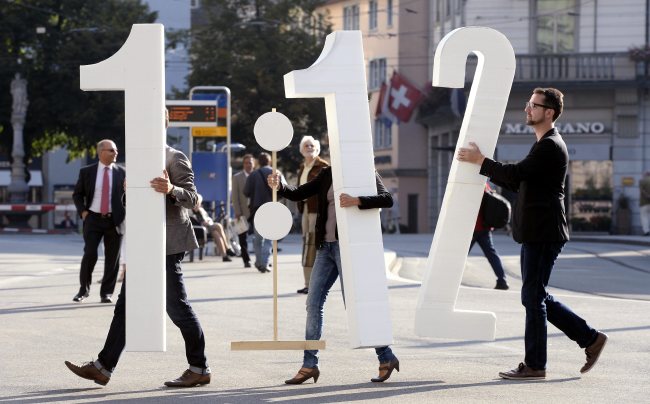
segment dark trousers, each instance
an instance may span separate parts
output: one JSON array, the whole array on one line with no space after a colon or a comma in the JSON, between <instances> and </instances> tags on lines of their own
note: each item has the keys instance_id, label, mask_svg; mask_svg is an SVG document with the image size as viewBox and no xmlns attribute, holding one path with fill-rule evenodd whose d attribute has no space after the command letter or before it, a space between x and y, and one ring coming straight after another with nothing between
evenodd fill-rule
<instances>
[{"instance_id":1,"label":"dark trousers","mask_svg":"<svg viewBox=\"0 0 650 404\"><path fill-rule=\"evenodd\" d=\"M204 369L208 368L205 353L205 340L203 330L197 317L187 299L182 272L181 263L185 253L166 255L166 311L172 321L181 331L185 344L187 362L192 366ZM126 297L125 290L126 279L125 277L120 294L115 306L114 315L104 347L97 357L103 367L111 371L115 368L125 345L125 304Z\"/></svg>"},{"instance_id":2,"label":"dark trousers","mask_svg":"<svg viewBox=\"0 0 650 404\"><path fill-rule=\"evenodd\" d=\"M500 259L493 243L492 234L490 230L474 231L470 247L470 251L477 241L479 245L490 264L498 280L505 280L505 273Z\"/></svg>"},{"instance_id":3,"label":"dark trousers","mask_svg":"<svg viewBox=\"0 0 650 404\"><path fill-rule=\"evenodd\" d=\"M99 215L91 212L86 217L83 223L84 251L81 263L80 274L80 285L79 294L85 296L89 294L92 281L92 273L99 256L97 252L100 243L103 238L105 257L104 272L101 285L100 292L101 297L112 295L115 288L118 272L121 241L121 236L117 231L112 218Z\"/></svg>"},{"instance_id":4,"label":"dark trousers","mask_svg":"<svg viewBox=\"0 0 650 404\"><path fill-rule=\"evenodd\" d=\"M243 259L244 263L249 263L250 261L250 257L248 251L248 243L247 239L248 231L238 234L238 238L241 250L241 258Z\"/></svg>"},{"instance_id":5,"label":"dark trousers","mask_svg":"<svg viewBox=\"0 0 650 404\"><path fill-rule=\"evenodd\" d=\"M549 243L523 243L521 250L521 263L522 283L521 300L526 312L525 335L525 364L533 369L542 370L546 368L547 354L547 320L583 348L588 346L596 339L597 331L592 328L581 318L547 292L548 282L556 259L566 242L551 242Z\"/></svg>"}]
</instances>

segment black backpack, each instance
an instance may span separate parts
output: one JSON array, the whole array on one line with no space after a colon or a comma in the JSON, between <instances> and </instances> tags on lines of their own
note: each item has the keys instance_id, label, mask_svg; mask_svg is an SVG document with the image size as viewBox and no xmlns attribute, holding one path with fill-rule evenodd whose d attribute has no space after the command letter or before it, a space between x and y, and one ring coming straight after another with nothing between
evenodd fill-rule
<instances>
[{"instance_id":1,"label":"black backpack","mask_svg":"<svg viewBox=\"0 0 650 404\"><path fill-rule=\"evenodd\" d=\"M511 214L511 206L508 200L494 191L488 191L486 190L483 195L481 205L481 209L483 209L483 222L484 226L498 229L506 226L510 222Z\"/></svg>"}]
</instances>

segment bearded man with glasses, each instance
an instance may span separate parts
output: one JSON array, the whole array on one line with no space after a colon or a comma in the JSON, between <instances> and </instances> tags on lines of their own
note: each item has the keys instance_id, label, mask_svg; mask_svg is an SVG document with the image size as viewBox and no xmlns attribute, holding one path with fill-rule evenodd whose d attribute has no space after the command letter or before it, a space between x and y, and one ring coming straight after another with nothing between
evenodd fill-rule
<instances>
[{"instance_id":1,"label":"bearded man with glasses","mask_svg":"<svg viewBox=\"0 0 650 404\"><path fill-rule=\"evenodd\" d=\"M552 269L557 258L569 237L564 203L565 191L564 186L569 160L566 145L554 124L563 111L563 94L555 88L536 88L529 101L525 103L526 123L534 129L536 140L527 156L520 162L513 164L504 164L485 157L474 143L470 142L470 147L459 149L458 160L480 165L480 172L496 184L518 194L513 216L513 239L522 244L520 261L522 280L521 300L526 312L525 333L525 360L512 370L498 373L501 378L519 380L531 380L544 379L547 359L547 319L586 351L586 363L580 368L580 374L589 371L597 361L608 339L607 335L592 328L580 317L551 295L547 289Z\"/></svg>"}]
</instances>

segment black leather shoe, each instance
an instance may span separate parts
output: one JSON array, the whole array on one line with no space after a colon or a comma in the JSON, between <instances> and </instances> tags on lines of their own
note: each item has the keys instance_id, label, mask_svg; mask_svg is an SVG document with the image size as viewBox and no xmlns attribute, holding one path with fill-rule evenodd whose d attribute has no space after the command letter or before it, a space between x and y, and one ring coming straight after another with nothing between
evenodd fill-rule
<instances>
[{"instance_id":1,"label":"black leather shoe","mask_svg":"<svg viewBox=\"0 0 650 404\"><path fill-rule=\"evenodd\" d=\"M308 294L308 288L307 287L297 290L297 293L302 294Z\"/></svg>"},{"instance_id":2,"label":"black leather shoe","mask_svg":"<svg viewBox=\"0 0 650 404\"><path fill-rule=\"evenodd\" d=\"M496 284L494 288L494 289L501 290L507 290L509 289L509 285L507 283L505 279L501 280L497 280Z\"/></svg>"},{"instance_id":3,"label":"black leather shoe","mask_svg":"<svg viewBox=\"0 0 650 404\"><path fill-rule=\"evenodd\" d=\"M164 382L164 385L168 387L193 387L198 385L202 385L209 384L211 380L211 374L201 374L195 373L188 369L183 372L183 373L180 377L174 380Z\"/></svg>"},{"instance_id":4,"label":"black leather shoe","mask_svg":"<svg viewBox=\"0 0 650 404\"><path fill-rule=\"evenodd\" d=\"M101 303L112 303L112 296L103 296L105 297L101 297Z\"/></svg>"},{"instance_id":5,"label":"black leather shoe","mask_svg":"<svg viewBox=\"0 0 650 404\"><path fill-rule=\"evenodd\" d=\"M229 248L226 252L227 256L234 257L236 256L236 254L233 250Z\"/></svg>"},{"instance_id":6,"label":"black leather shoe","mask_svg":"<svg viewBox=\"0 0 650 404\"><path fill-rule=\"evenodd\" d=\"M86 298L89 296L87 294L85 295L78 293L80 294L75 295L72 300L75 302L81 302Z\"/></svg>"},{"instance_id":7,"label":"black leather shoe","mask_svg":"<svg viewBox=\"0 0 650 404\"><path fill-rule=\"evenodd\" d=\"M231 256L225 255L227 256L223 256L222 261L225 262L230 262L233 260L229 257Z\"/></svg>"},{"instance_id":8,"label":"black leather shoe","mask_svg":"<svg viewBox=\"0 0 650 404\"><path fill-rule=\"evenodd\" d=\"M251 266L250 262L244 262L244 267L247 268L251 268Z\"/></svg>"},{"instance_id":9,"label":"black leather shoe","mask_svg":"<svg viewBox=\"0 0 650 404\"><path fill-rule=\"evenodd\" d=\"M74 364L68 361L64 361L65 365L76 375L85 379L92 380L96 383L100 385L104 386L110 381L110 377L107 376L102 373L97 368L93 362L89 362L85 363L80 366Z\"/></svg>"}]
</instances>

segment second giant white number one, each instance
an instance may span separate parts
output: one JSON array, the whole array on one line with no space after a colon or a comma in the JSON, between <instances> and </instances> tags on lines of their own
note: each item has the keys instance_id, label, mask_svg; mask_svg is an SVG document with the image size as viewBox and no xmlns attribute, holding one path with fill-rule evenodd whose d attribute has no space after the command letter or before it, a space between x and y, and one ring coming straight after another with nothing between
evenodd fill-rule
<instances>
[{"instance_id":1,"label":"second giant white number one","mask_svg":"<svg viewBox=\"0 0 650 404\"><path fill-rule=\"evenodd\" d=\"M384 346L392 343L392 329L390 318L383 246L378 209L363 210L339 207L338 197L343 191L353 196L376 195L376 189L370 120L361 31L337 31L327 36L323 51L316 62L309 68L288 73L284 78L286 97L291 98L324 98L326 109L338 230L350 341L352 347L365 347Z\"/></svg>"},{"instance_id":2,"label":"second giant white number one","mask_svg":"<svg viewBox=\"0 0 650 404\"><path fill-rule=\"evenodd\" d=\"M478 340L494 340L496 328L496 316L490 312L455 310L455 304L486 179L479 172L479 166L453 160L448 181L417 304L415 325L416 333L421 336ZM515 72L515 56L512 46L504 35L493 29L482 27L458 28L446 35L437 47L434 59L433 86L463 88L465 83L465 67L468 54L473 51L478 57L478 63L456 147L467 147L470 142L475 142L486 156L493 155Z\"/></svg>"},{"instance_id":3,"label":"second giant white number one","mask_svg":"<svg viewBox=\"0 0 650 404\"><path fill-rule=\"evenodd\" d=\"M134 24L127 40L119 51L109 58L99 63L80 67L80 88L87 91L125 91L125 141L128 173L126 226L128 233L126 248L128 252L128 289L126 299L126 351L164 351L166 343L165 322L165 197L151 188L149 182L152 178L161 176L165 165L165 146L166 140L164 122L165 94L164 73L164 27L160 24Z\"/></svg>"}]
</instances>

